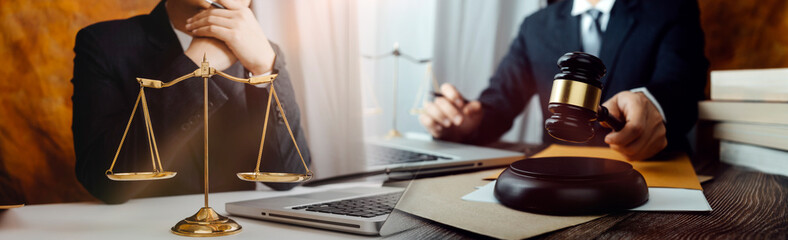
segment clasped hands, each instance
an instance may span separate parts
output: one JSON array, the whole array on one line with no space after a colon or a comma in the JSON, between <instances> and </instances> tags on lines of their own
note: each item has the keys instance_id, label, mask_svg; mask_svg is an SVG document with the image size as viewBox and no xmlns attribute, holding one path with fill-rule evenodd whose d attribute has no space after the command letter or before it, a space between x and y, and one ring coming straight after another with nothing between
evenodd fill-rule
<instances>
[{"instance_id":1,"label":"clasped hands","mask_svg":"<svg viewBox=\"0 0 788 240\"><path fill-rule=\"evenodd\" d=\"M618 119L623 119L625 126L621 131L612 132L605 137L604 141L613 149L621 153L631 160L641 160L649 158L655 155L667 146L666 131L662 116L652 102L642 93L635 93L628 91L624 91L617 94L603 104L609 110L610 114ZM444 97L439 97L425 105L425 112L419 116L420 123L436 138L449 141L461 141L467 139L478 128L481 123L484 109L479 101L466 102L463 97L455 87L449 84L443 84L440 89Z\"/></svg>"},{"instance_id":2,"label":"clasped hands","mask_svg":"<svg viewBox=\"0 0 788 240\"><path fill-rule=\"evenodd\" d=\"M275 53L267 38L248 5L250 1L220 0L218 2L228 9L206 9L187 19L186 30L194 37L190 45L184 52L192 61L199 64L202 60L203 54L207 55L212 67L222 71L228 68L238 60L242 65L254 75L258 75L272 71L275 58Z\"/></svg>"}]
</instances>

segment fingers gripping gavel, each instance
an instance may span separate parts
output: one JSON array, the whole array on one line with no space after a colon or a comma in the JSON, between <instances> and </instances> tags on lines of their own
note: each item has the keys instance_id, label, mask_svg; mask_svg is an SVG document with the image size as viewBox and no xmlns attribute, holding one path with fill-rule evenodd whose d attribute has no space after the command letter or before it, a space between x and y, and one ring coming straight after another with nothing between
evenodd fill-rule
<instances>
[{"instance_id":1,"label":"fingers gripping gavel","mask_svg":"<svg viewBox=\"0 0 788 240\"><path fill-rule=\"evenodd\" d=\"M603 126L619 132L625 124L609 114L608 109L600 105L600 101L602 90L602 84L600 80L606 73L606 68L600 59L590 54L579 52L570 52L559 58L558 62L561 72L555 75L551 94L549 99L548 110L553 114L545 122L545 128L550 135L557 139L570 142L588 142L595 134L593 123L598 122Z\"/></svg>"}]
</instances>

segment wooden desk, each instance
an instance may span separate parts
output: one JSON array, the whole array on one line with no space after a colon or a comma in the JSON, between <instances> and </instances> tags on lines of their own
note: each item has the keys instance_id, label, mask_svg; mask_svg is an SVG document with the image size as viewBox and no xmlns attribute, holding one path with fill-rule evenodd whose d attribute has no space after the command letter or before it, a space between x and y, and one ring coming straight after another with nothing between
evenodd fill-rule
<instances>
[{"instance_id":1,"label":"wooden desk","mask_svg":"<svg viewBox=\"0 0 788 240\"><path fill-rule=\"evenodd\" d=\"M630 212L614 214L583 224L538 236L534 239L631 239L635 238L650 239L684 239L688 238L707 239L788 239L788 176L771 175L724 165L720 165L719 169L703 173L715 176L715 179L703 184L705 194L713 210L709 213ZM399 234L398 237L405 239L414 238L423 238L482 239L487 237L438 223L405 213L397 213L397 217L409 218L417 227Z\"/></svg>"},{"instance_id":2,"label":"wooden desk","mask_svg":"<svg viewBox=\"0 0 788 240\"><path fill-rule=\"evenodd\" d=\"M718 171L704 173L714 175L715 179L703 185L706 196L714 210L710 213L684 213L628 212L614 214L583 224L535 237L539 239L582 239L599 238L603 239L660 238L713 238L740 239L747 238L770 239L788 239L788 177L771 175L724 166ZM180 237L170 233L169 228L182 218L192 215L202 204L202 195L187 195L183 196L136 199L120 205L106 205L98 203L79 203L35 205L0 212L0 239L175 239ZM256 238L279 239L362 239L375 238L350 234L237 217L232 217L244 227L243 232L220 239L243 239ZM396 212L391 217L411 222L411 229L390 237L398 239L436 239L441 238L464 239L478 239L486 237L404 213ZM290 194L295 194L356 185L361 183L327 185L313 188L299 187L290 192L250 191L211 194L211 206L225 216L224 203L234 201Z\"/></svg>"}]
</instances>

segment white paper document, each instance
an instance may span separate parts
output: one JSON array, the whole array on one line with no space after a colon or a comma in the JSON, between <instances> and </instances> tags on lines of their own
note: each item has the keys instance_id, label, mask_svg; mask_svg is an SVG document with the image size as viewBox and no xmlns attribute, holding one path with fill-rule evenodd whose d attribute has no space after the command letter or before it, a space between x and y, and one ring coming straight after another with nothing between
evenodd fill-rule
<instances>
[{"instance_id":1,"label":"white paper document","mask_svg":"<svg viewBox=\"0 0 788 240\"><path fill-rule=\"evenodd\" d=\"M669 188L649 187L649 199L645 204L629 210L634 211L713 211L701 190L676 188ZM494 203L499 204L499 202L494 195L495 180L462 197L463 200L470 201Z\"/></svg>"}]
</instances>

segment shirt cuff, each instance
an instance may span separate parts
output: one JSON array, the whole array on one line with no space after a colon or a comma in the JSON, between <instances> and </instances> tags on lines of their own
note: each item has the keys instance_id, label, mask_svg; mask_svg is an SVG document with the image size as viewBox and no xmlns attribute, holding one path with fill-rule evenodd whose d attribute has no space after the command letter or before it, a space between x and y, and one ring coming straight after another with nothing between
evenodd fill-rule
<instances>
[{"instance_id":1,"label":"shirt cuff","mask_svg":"<svg viewBox=\"0 0 788 240\"><path fill-rule=\"evenodd\" d=\"M259 75L253 75L252 72L248 71L247 70L247 75L249 78L254 77L258 77L262 76L271 75L272 73L272 71L267 72ZM268 87L270 83L265 83L263 84L262 84L252 85L259 88L266 88Z\"/></svg>"},{"instance_id":2,"label":"shirt cuff","mask_svg":"<svg viewBox=\"0 0 788 240\"><path fill-rule=\"evenodd\" d=\"M635 88L630 90L630 92L635 92L633 93L641 92L649 99L651 103L655 106L662 117L663 123L667 123L666 118L663 110L661 106L654 96L650 93L646 87L638 87L640 88Z\"/></svg>"}]
</instances>

